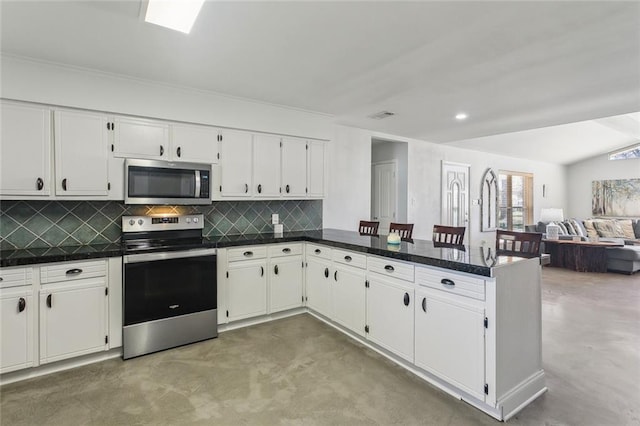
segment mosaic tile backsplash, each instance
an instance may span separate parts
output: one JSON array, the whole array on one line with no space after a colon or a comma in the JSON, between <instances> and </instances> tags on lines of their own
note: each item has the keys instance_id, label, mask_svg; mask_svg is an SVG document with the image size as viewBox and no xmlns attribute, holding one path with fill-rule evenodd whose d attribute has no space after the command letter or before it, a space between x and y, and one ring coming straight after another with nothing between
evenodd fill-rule
<instances>
[{"instance_id":1,"label":"mosaic tile backsplash","mask_svg":"<svg viewBox=\"0 0 640 426\"><path fill-rule=\"evenodd\" d=\"M278 213L286 231L314 230L322 228L322 200L275 200L273 201L219 201L207 206L147 206L125 205L121 202L113 201L1 201L0 206L0 249L44 248L49 247L116 243L120 242L121 230L121 215L146 215L160 213L174 213L185 214L200 213L204 215L205 220L203 236L215 236L241 234L251 234L272 231L271 214Z\"/></svg>"}]
</instances>

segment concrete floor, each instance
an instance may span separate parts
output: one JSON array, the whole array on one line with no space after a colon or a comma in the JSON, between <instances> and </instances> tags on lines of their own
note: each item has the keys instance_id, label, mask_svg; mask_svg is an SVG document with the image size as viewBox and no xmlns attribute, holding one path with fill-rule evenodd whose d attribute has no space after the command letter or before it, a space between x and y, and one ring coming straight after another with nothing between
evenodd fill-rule
<instances>
[{"instance_id":1,"label":"concrete floor","mask_svg":"<svg viewBox=\"0 0 640 426\"><path fill-rule=\"evenodd\" d=\"M424 382L308 314L223 333L220 338L126 361L113 360L0 387L0 424L5 425L184 425L188 424L219 425L391 425L478 425L499 424L494 419ZM543 268L543 359L549 391L508 422L517 425L640 425L640 276L579 273L552 268Z\"/></svg>"}]
</instances>

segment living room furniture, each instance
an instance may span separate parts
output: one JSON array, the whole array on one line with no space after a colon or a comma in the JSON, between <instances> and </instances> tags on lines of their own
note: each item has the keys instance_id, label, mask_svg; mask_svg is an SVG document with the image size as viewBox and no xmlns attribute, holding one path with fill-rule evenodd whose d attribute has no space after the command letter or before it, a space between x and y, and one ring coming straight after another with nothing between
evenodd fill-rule
<instances>
[{"instance_id":1,"label":"living room furniture","mask_svg":"<svg viewBox=\"0 0 640 426\"><path fill-rule=\"evenodd\" d=\"M556 267L560 267L580 272L607 272L608 266L606 250L617 247L624 247L623 242L600 242L582 241L560 240L544 240L546 251L551 255L551 266Z\"/></svg>"},{"instance_id":2,"label":"living room furniture","mask_svg":"<svg viewBox=\"0 0 640 426\"><path fill-rule=\"evenodd\" d=\"M542 234L538 233L501 230L496 230L496 250L500 253L504 254L508 253L512 253L516 255L521 254L527 254L536 256L540 255L540 250Z\"/></svg>"},{"instance_id":3,"label":"living room furniture","mask_svg":"<svg viewBox=\"0 0 640 426\"><path fill-rule=\"evenodd\" d=\"M432 240L435 242L451 244L459 245L463 243L464 236L466 227L456 227L440 225L434 225L433 229L433 233Z\"/></svg>"},{"instance_id":4,"label":"living room furniture","mask_svg":"<svg viewBox=\"0 0 640 426\"><path fill-rule=\"evenodd\" d=\"M379 222L377 221L365 221L361 220L359 223L359 232L360 234L369 235L378 235Z\"/></svg>"},{"instance_id":5,"label":"living room furniture","mask_svg":"<svg viewBox=\"0 0 640 426\"><path fill-rule=\"evenodd\" d=\"M412 239L412 234L414 224L409 224L395 223L391 222L390 225L389 233L395 232L403 239Z\"/></svg>"}]
</instances>

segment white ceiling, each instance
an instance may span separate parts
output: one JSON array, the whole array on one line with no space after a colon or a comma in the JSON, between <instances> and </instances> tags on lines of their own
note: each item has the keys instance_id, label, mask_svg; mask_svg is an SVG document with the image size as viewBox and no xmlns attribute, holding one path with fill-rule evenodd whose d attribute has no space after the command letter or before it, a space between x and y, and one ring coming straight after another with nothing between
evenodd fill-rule
<instances>
[{"instance_id":1,"label":"white ceiling","mask_svg":"<svg viewBox=\"0 0 640 426\"><path fill-rule=\"evenodd\" d=\"M462 2L330 2L326 1L256 2L207 1L189 36L146 23L140 19L141 1L1 1L1 52L211 91L335 115L336 122L396 135L508 154L532 159L539 143L539 131L525 136L521 131L640 111L640 2L591 1L543 2ZM590 153L604 152L636 142L639 132L625 139L620 131L592 123L555 132L553 147L559 162L573 162L589 138ZM367 116L382 110L394 111L395 117L374 121ZM469 139L512 132L521 137L502 142L500 138ZM458 123L453 117L459 110L469 113L469 119Z\"/></svg>"}]
</instances>

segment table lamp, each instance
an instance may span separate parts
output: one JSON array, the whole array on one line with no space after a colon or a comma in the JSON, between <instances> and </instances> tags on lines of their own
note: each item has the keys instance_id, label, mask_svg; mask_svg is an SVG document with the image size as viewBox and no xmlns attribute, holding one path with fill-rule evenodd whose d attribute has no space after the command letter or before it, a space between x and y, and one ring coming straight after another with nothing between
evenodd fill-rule
<instances>
[{"instance_id":1,"label":"table lamp","mask_svg":"<svg viewBox=\"0 0 640 426\"><path fill-rule=\"evenodd\" d=\"M548 223L546 226L546 238L550 240L557 240L559 236L560 227L554 223L557 222L561 222L564 220L563 209L557 208L542 208L540 214L540 221Z\"/></svg>"}]
</instances>

